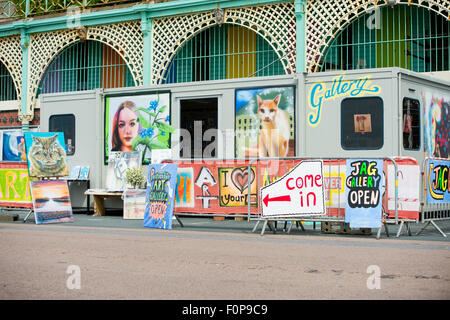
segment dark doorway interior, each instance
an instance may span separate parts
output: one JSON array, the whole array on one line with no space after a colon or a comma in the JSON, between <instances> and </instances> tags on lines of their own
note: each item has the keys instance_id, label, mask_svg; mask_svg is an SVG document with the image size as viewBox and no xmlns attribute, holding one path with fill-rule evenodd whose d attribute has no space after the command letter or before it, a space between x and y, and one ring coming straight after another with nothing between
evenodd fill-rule
<instances>
[{"instance_id":1,"label":"dark doorway interior","mask_svg":"<svg viewBox=\"0 0 450 320\"><path fill-rule=\"evenodd\" d=\"M190 138L190 151L187 147L182 147L180 151L180 158L202 158L217 157L217 140L214 135L208 142L209 137L205 141L205 131L218 128L218 98L201 98L199 99L188 99L180 101L180 129L186 129L189 133L189 135L182 135L182 139ZM181 141L182 146L187 146L186 141ZM205 153L205 148L207 149Z\"/></svg>"}]
</instances>

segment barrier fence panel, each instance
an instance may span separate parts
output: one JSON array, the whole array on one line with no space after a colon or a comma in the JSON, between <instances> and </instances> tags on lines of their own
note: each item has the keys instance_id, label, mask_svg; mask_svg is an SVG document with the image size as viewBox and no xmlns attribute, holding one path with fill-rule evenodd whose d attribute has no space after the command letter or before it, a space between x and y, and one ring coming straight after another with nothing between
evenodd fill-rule
<instances>
[{"instance_id":1,"label":"barrier fence panel","mask_svg":"<svg viewBox=\"0 0 450 320\"><path fill-rule=\"evenodd\" d=\"M421 210L420 221L426 224L416 235L420 234L425 228L431 224L442 236L447 237L447 235L437 226L436 221L450 220L450 186L449 181L450 159L430 157L426 157L423 162L422 166L422 170L424 193L424 199L421 205Z\"/></svg>"},{"instance_id":2,"label":"barrier fence panel","mask_svg":"<svg viewBox=\"0 0 450 320\"><path fill-rule=\"evenodd\" d=\"M318 222L341 223L347 226L346 208L348 201L346 191L346 182L350 165L357 167L359 162L378 161L380 165L379 176L376 180L380 191L378 211L380 211L381 223L388 235L387 223L400 224L398 235L405 224L410 235L409 223L419 221L419 211L420 167L415 159L406 157L382 158L338 158L288 157L283 158L208 159L181 159L164 161L178 164L174 211L175 215L238 217L256 221L253 233L263 221L262 234L268 226L275 233L277 222L284 223L284 230L289 225L288 233L294 224L303 228L300 221ZM267 217L262 217L262 206L265 201L276 201L270 198L263 200L261 190L288 174L302 162L321 161L321 185L323 185L323 214L290 214ZM305 195L297 192L297 197L303 197L300 201L310 201ZM381 235L381 226L378 231L377 238ZM295 188L292 180L289 186ZM362 175L359 179L365 179Z\"/></svg>"},{"instance_id":3,"label":"barrier fence panel","mask_svg":"<svg viewBox=\"0 0 450 320\"><path fill-rule=\"evenodd\" d=\"M401 223L397 233L398 238L405 224L408 235L412 235L408 223L416 223L419 221L420 203L420 166L416 159L409 157L393 157L395 164L385 161L385 172L387 175L387 207L385 219L386 223ZM397 213L394 212L397 207ZM394 187L397 183L397 188Z\"/></svg>"},{"instance_id":4,"label":"barrier fence panel","mask_svg":"<svg viewBox=\"0 0 450 320\"><path fill-rule=\"evenodd\" d=\"M346 170L347 162L365 160L358 158L306 158L254 159L248 166L256 166L258 172L264 172L263 179L258 180L257 184L258 190L281 177L303 160L320 160L323 164L323 180L325 204L325 214L312 216L307 214L287 217L279 216L275 218L263 218L261 212L261 201L259 201L256 215L248 209L249 219L257 220L253 233L258 228L260 221L264 222L261 233L263 235L267 226L275 232L276 228L272 222L290 222L289 231L292 226L300 221L325 222L337 222L346 224L345 208L348 200L346 196L345 186L347 175ZM400 235L403 225L405 225L410 236L409 222L419 222L419 205L420 171L419 164L415 159L407 157L395 157L393 158L371 158L370 160L383 160L382 198L381 200L382 222L388 235L387 223L401 224L396 236ZM377 239L381 234L381 228L378 229ZM271 164L276 166L270 170Z\"/></svg>"},{"instance_id":5,"label":"barrier fence panel","mask_svg":"<svg viewBox=\"0 0 450 320\"><path fill-rule=\"evenodd\" d=\"M164 161L178 164L178 172L177 183L175 193L175 203L174 214L201 216L229 216L246 218L248 214L248 204L251 208L250 213L256 213L257 197L256 181L257 177L255 167L248 167L250 160L246 159L220 159L178 160Z\"/></svg>"}]
</instances>

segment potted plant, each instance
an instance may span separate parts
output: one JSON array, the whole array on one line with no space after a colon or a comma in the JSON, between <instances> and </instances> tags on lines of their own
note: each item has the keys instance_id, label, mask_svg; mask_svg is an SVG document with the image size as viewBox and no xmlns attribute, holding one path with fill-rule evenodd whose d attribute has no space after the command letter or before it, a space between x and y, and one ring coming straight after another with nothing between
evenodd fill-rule
<instances>
[{"instance_id":1,"label":"potted plant","mask_svg":"<svg viewBox=\"0 0 450 320\"><path fill-rule=\"evenodd\" d=\"M133 188L137 189L141 188L142 185L145 181L145 177L142 168L138 167L131 167L126 170L126 179L127 183L133 186Z\"/></svg>"}]
</instances>

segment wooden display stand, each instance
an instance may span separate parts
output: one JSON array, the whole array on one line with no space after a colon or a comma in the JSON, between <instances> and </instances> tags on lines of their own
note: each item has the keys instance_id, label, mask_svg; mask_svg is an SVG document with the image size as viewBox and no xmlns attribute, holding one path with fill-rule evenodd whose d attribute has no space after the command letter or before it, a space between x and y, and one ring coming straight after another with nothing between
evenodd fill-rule
<instances>
[{"instance_id":1,"label":"wooden display stand","mask_svg":"<svg viewBox=\"0 0 450 320\"><path fill-rule=\"evenodd\" d=\"M116 191L112 192L102 189L89 189L83 194L88 195L92 195L94 199L94 215L92 216L105 216L105 212L104 201L105 198L122 198L123 192L121 191Z\"/></svg>"}]
</instances>

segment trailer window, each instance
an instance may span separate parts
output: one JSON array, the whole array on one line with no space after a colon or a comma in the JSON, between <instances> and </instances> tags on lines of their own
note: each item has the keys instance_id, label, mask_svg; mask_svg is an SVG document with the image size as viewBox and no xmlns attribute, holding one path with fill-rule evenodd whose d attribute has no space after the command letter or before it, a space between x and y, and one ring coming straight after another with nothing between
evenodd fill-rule
<instances>
[{"instance_id":1,"label":"trailer window","mask_svg":"<svg viewBox=\"0 0 450 320\"><path fill-rule=\"evenodd\" d=\"M75 152L75 116L72 114L65 114L63 115L54 115L50 116L49 121L49 132L64 132L65 146L67 155L73 155Z\"/></svg>"},{"instance_id":2,"label":"trailer window","mask_svg":"<svg viewBox=\"0 0 450 320\"><path fill-rule=\"evenodd\" d=\"M418 150L420 146L420 104L418 100L408 98L404 98L403 103L403 146L405 150Z\"/></svg>"},{"instance_id":3,"label":"trailer window","mask_svg":"<svg viewBox=\"0 0 450 320\"><path fill-rule=\"evenodd\" d=\"M362 98L348 98L343 100L341 104L341 144L343 149L354 150L361 150L380 149L383 145L383 100L378 97L366 97Z\"/></svg>"}]
</instances>

